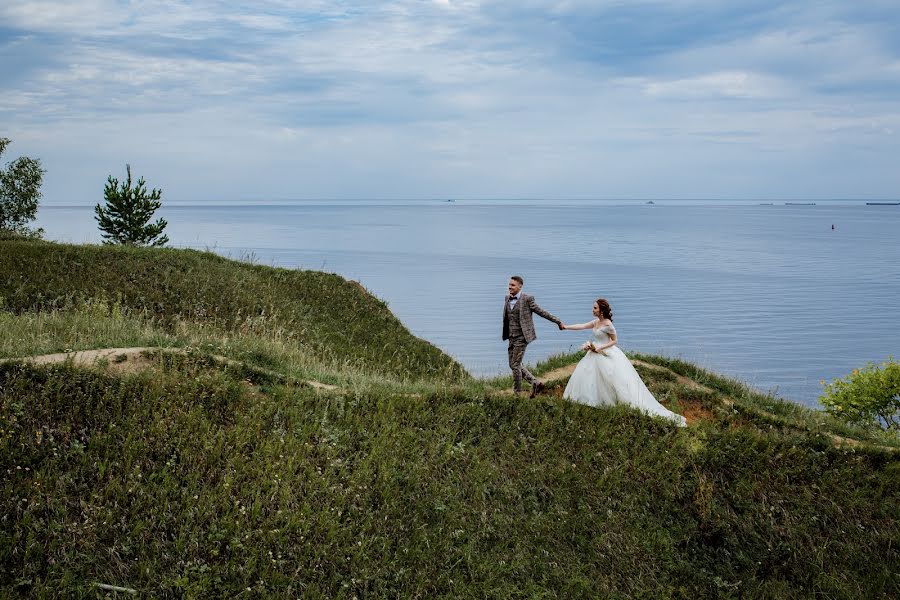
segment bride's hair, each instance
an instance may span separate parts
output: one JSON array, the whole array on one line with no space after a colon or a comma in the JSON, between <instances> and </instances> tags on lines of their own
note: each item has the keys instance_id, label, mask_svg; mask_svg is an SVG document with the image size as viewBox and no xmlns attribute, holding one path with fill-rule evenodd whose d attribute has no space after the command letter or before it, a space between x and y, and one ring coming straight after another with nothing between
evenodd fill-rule
<instances>
[{"instance_id":1,"label":"bride's hair","mask_svg":"<svg viewBox=\"0 0 900 600\"><path fill-rule=\"evenodd\" d=\"M609 303L605 298L600 298L596 300L596 302L599 308L602 318L605 318L611 321L613 320L613 316L611 308Z\"/></svg>"}]
</instances>

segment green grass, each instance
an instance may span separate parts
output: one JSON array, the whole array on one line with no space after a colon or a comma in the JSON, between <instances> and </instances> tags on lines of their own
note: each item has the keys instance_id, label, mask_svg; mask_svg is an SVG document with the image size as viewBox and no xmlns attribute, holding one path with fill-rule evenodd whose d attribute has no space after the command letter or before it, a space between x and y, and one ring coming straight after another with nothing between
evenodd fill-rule
<instances>
[{"instance_id":1,"label":"green grass","mask_svg":"<svg viewBox=\"0 0 900 600\"><path fill-rule=\"evenodd\" d=\"M339 277L239 264L202 253L0 242L0 359L85 348L143 346L180 348L182 353L150 352L146 370L128 375L62 365L42 368L0 361L0 597L97 597L96 582L135 588L145 597L464 598L885 598L900 597L900 454L882 446L900 444L870 431L852 428L676 359L637 355L668 370L637 367L653 394L672 409L702 411L707 417L686 430L624 408L593 409L548 396L532 400L500 394L508 379L473 380L436 348L411 336L380 302ZM540 375L578 360L581 353L550 358L534 369ZM834 433L871 443L837 448ZM313 390L308 379L341 386L329 394ZM683 383L673 372L712 388L707 392ZM324 329L349 323L341 336Z\"/></svg>"},{"instance_id":2,"label":"green grass","mask_svg":"<svg viewBox=\"0 0 900 600\"><path fill-rule=\"evenodd\" d=\"M461 366L433 345L410 334L382 302L342 277L321 272L280 269L234 262L209 253L185 250L63 245L38 242L0 241L0 308L15 314L59 310L94 303L126 309L132 314L151 314L157 327L172 333L180 323L189 322L230 334L278 331L282 339L309 352L323 362L362 368L400 379L461 379L467 376Z\"/></svg>"},{"instance_id":3,"label":"green grass","mask_svg":"<svg viewBox=\"0 0 900 600\"><path fill-rule=\"evenodd\" d=\"M200 340L177 334L185 327L165 328L146 314L133 315L125 308L98 301L87 301L76 307L16 314L5 310L0 310L0 331L5 332L0 338L0 359L57 353L72 350L85 350L102 348L148 346L169 346L182 345L188 339Z\"/></svg>"},{"instance_id":4,"label":"green grass","mask_svg":"<svg viewBox=\"0 0 900 600\"><path fill-rule=\"evenodd\" d=\"M776 438L750 430L709 427L685 431L627 410L594 410L558 400L527 401L465 393L418 397L383 395L317 395L309 389L261 379L250 388L245 372L212 367L205 359L164 360L159 372L119 378L88 370L0 365L0 473L0 505L5 516L0 547L0 585L9 593L88 595L92 581L129 586L151 595L233 596L251 589L253 595L415 597L722 597L879 597L900 593L896 565L900 563L900 458L890 453L839 451L815 437Z\"/></svg>"},{"instance_id":5,"label":"green grass","mask_svg":"<svg viewBox=\"0 0 900 600\"><path fill-rule=\"evenodd\" d=\"M252 331L223 331L207 323L177 320L165 326L145 311L132 311L119 305L102 302L88 302L67 308L17 314L0 310L0 360L21 357L84 350L123 347L163 347L202 352L234 359L252 366L278 371L293 379L309 379L359 390L374 386L411 391L432 390L438 385L458 384L460 380L429 376L420 379L398 378L365 364L337 359L329 360L303 346L296 345L277 327L266 329L259 327Z\"/></svg>"},{"instance_id":6,"label":"green grass","mask_svg":"<svg viewBox=\"0 0 900 600\"><path fill-rule=\"evenodd\" d=\"M634 358L665 367L696 382L711 388L723 396L734 401L736 410L747 420L751 421L762 427L794 428L812 432L823 432L892 447L900 448L900 438L893 433L874 428L865 428L848 424L826 414L754 389L743 382L707 371L691 363L678 359L635 353L630 355Z\"/></svg>"}]
</instances>

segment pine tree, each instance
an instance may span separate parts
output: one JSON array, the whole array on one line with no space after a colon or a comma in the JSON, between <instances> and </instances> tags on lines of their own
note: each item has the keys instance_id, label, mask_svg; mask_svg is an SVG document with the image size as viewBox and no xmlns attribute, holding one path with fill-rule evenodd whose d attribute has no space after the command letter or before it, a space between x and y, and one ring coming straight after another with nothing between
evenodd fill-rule
<instances>
[{"instance_id":1,"label":"pine tree","mask_svg":"<svg viewBox=\"0 0 900 600\"><path fill-rule=\"evenodd\" d=\"M154 213L161 205L161 190L154 189L147 193L145 180L142 176L133 188L130 165L126 165L127 179L121 183L110 175L104 190L105 208L98 203L95 207L95 216L105 244L120 244L138 246L162 246L170 240L162 233L168 222L161 218L154 223L149 223Z\"/></svg>"}]
</instances>

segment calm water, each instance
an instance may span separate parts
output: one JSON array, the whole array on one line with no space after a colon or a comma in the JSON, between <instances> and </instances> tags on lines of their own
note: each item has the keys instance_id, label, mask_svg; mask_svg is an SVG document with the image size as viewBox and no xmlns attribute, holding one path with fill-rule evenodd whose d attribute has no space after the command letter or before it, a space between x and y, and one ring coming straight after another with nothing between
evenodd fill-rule
<instances>
[{"instance_id":1,"label":"calm water","mask_svg":"<svg viewBox=\"0 0 900 600\"><path fill-rule=\"evenodd\" d=\"M819 380L842 376L856 367L900 353L900 321L894 313L900 291L900 207L821 203L811 206L630 204L543 202L344 202L257 206L167 206L161 214L169 221L168 234L174 246L205 248L233 258L250 257L263 264L330 271L357 280L382 299L414 333L440 346L477 375L505 373L506 350L500 339L500 317L508 276L517 272L525 277L526 289L544 307L569 323L589 321L592 302L598 295L610 299L623 349L681 357L805 404L814 405L821 390ZM42 207L38 221L50 239L79 242L100 240L90 207ZM530 346L525 360L533 363L555 353L576 349L586 337L585 332L560 332L552 324L537 318L539 340Z\"/></svg>"}]
</instances>

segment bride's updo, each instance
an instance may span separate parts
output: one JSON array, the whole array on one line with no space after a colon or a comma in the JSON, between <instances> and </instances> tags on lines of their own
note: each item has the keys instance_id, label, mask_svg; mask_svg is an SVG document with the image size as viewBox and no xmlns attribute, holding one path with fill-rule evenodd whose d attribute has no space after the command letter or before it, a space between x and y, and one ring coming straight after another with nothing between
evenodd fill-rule
<instances>
[{"instance_id":1,"label":"bride's updo","mask_svg":"<svg viewBox=\"0 0 900 600\"><path fill-rule=\"evenodd\" d=\"M603 318L608 319L611 321L613 320L613 316L610 304L605 298L600 298L596 300L602 319Z\"/></svg>"}]
</instances>

